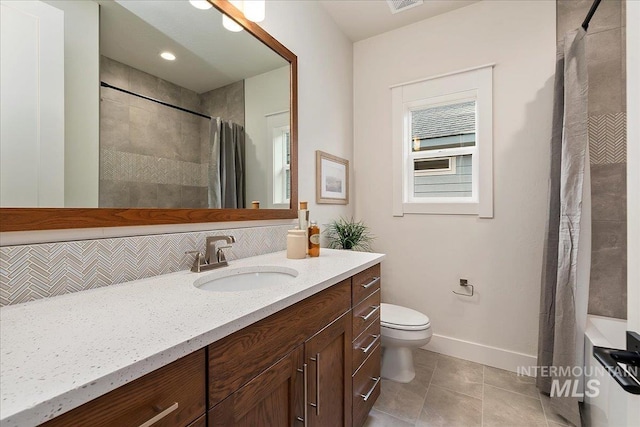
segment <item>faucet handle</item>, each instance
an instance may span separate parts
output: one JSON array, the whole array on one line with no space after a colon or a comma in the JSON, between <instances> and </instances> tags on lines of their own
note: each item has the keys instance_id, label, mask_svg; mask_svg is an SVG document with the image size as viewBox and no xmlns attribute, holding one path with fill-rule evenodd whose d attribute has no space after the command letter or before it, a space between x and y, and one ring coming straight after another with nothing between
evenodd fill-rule
<instances>
[{"instance_id":1,"label":"faucet handle","mask_svg":"<svg viewBox=\"0 0 640 427\"><path fill-rule=\"evenodd\" d=\"M201 270L202 263L201 262L203 256L200 251L188 251L184 253L187 254L194 254L195 256L194 262L190 271L199 273Z\"/></svg>"},{"instance_id":2,"label":"faucet handle","mask_svg":"<svg viewBox=\"0 0 640 427\"><path fill-rule=\"evenodd\" d=\"M229 245L225 245L227 246L222 246L217 248L216 255L217 261L218 263L222 263L222 262L226 263L226 257L224 253L223 249L231 248L233 246Z\"/></svg>"}]
</instances>

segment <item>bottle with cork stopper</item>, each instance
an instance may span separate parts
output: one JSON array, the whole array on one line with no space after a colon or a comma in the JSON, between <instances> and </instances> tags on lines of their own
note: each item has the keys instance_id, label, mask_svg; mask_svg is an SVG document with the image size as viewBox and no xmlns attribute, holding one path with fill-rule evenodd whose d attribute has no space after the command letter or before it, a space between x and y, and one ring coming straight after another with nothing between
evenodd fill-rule
<instances>
[{"instance_id":1,"label":"bottle with cork stopper","mask_svg":"<svg viewBox=\"0 0 640 427\"><path fill-rule=\"evenodd\" d=\"M299 222L299 229L305 231L305 241L309 242L308 241L309 236L308 235L309 219L308 202L302 200L299 204L298 216Z\"/></svg>"},{"instance_id":2,"label":"bottle with cork stopper","mask_svg":"<svg viewBox=\"0 0 640 427\"><path fill-rule=\"evenodd\" d=\"M310 257L318 257L320 254L320 230L316 222L317 221L311 221L310 225L308 229L308 253Z\"/></svg>"}]
</instances>

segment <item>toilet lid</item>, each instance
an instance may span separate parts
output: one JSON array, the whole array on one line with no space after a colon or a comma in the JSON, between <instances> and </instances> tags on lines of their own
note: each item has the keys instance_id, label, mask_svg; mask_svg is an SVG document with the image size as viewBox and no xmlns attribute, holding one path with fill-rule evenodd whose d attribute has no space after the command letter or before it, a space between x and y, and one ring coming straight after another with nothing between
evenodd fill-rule
<instances>
[{"instance_id":1,"label":"toilet lid","mask_svg":"<svg viewBox=\"0 0 640 427\"><path fill-rule=\"evenodd\" d=\"M381 325L387 327L394 329L411 330L423 330L430 327L430 321L427 316L415 310L405 307L385 303L381 303Z\"/></svg>"}]
</instances>

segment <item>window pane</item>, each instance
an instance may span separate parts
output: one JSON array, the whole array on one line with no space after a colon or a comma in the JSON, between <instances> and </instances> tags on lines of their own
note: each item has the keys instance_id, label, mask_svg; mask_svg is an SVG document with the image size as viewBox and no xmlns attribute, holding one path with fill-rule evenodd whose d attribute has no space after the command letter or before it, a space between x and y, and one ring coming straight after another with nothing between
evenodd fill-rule
<instances>
[{"instance_id":1,"label":"window pane","mask_svg":"<svg viewBox=\"0 0 640 427\"><path fill-rule=\"evenodd\" d=\"M289 165L290 163L290 132L288 129L286 132L285 130L283 137L284 137L284 141L286 152L286 157L285 164Z\"/></svg>"},{"instance_id":2,"label":"window pane","mask_svg":"<svg viewBox=\"0 0 640 427\"><path fill-rule=\"evenodd\" d=\"M288 168L285 172L285 184L286 188L285 190L286 196L286 200L289 200L291 196L291 188L290 171Z\"/></svg>"},{"instance_id":3,"label":"window pane","mask_svg":"<svg viewBox=\"0 0 640 427\"><path fill-rule=\"evenodd\" d=\"M414 170L414 197L472 197L472 155L451 156L451 161L456 165L446 172L434 171Z\"/></svg>"},{"instance_id":4,"label":"window pane","mask_svg":"<svg viewBox=\"0 0 640 427\"><path fill-rule=\"evenodd\" d=\"M437 149L471 146L475 145L476 109L476 101L466 101L466 102L430 107L411 111L411 139L413 152Z\"/></svg>"},{"instance_id":5,"label":"window pane","mask_svg":"<svg viewBox=\"0 0 640 427\"><path fill-rule=\"evenodd\" d=\"M451 170L451 158L447 157L448 158L422 159L418 159L414 161L414 172L423 171L427 172L432 171L436 171Z\"/></svg>"}]
</instances>

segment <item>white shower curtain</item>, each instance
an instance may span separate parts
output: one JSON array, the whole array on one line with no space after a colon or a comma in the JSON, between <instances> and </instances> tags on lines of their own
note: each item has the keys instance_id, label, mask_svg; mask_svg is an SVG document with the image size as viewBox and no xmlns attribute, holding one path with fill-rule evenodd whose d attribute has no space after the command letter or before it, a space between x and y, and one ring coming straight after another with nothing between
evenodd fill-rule
<instances>
[{"instance_id":1,"label":"white shower curtain","mask_svg":"<svg viewBox=\"0 0 640 427\"><path fill-rule=\"evenodd\" d=\"M590 202L588 136L588 85L585 46L585 30L581 28L565 35L564 44L558 48L554 104L553 131L551 143L550 211L548 220L542 279L538 361L538 366L560 368L547 371L550 375L537 375L537 387L548 395L555 386L557 390L569 382L571 391L563 396L552 396L551 405L555 411L577 426L581 425L577 396L571 393L576 383L581 384L581 372L583 361L584 326L586 322L590 256ZM583 229L586 239L581 239Z\"/></svg>"}]
</instances>

